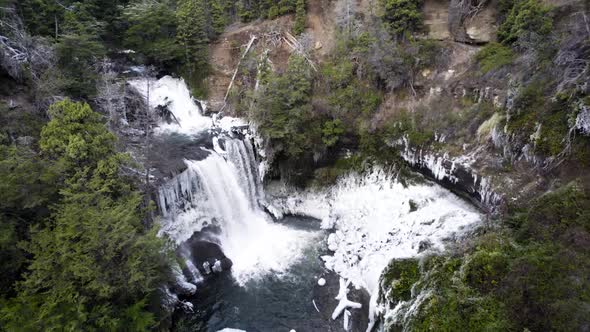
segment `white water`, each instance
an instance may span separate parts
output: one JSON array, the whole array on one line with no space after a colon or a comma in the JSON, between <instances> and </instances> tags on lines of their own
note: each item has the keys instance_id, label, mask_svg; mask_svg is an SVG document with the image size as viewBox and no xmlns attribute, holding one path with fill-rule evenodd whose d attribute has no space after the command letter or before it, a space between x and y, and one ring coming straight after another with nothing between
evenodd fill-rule
<instances>
[{"instance_id":1,"label":"white water","mask_svg":"<svg viewBox=\"0 0 590 332\"><path fill-rule=\"evenodd\" d=\"M160 188L159 193L161 210L165 218L162 230L178 243L188 240L195 231L199 231L208 225L217 225L222 229L218 239L224 252L233 262L232 272L239 284L245 284L248 280L258 278L267 273L272 272L279 275L301 256L303 248L315 237L315 233L291 229L279 224L275 224L259 207L258 202L263 197L252 149L247 141L239 140L227 140L225 153L228 160L213 151L206 159L199 161L185 160L187 167L185 171Z\"/></svg>"},{"instance_id":2,"label":"white water","mask_svg":"<svg viewBox=\"0 0 590 332\"><path fill-rule=\"evenodd\" d=\"M183 79L177 79L170 76L165 76L157 80L149 79L140 79L129 81L129 84L133 87L148 100L151 108L167 105L178 121L178 123L161 123L158 129L159 132L178 132L188 134L195 133L212 127L212 118L201 115L200 111L187 86Z\"/></svg>"},{"instance_id":3,"label":"white water","mask_svg":"<svg viewBox=\"0 0 590 332\"><path fill-rule=\"evenodd\" d=\"M145 78L135 79L128 82L131 86L137 90L145 99L149 101L149 105L152 110L158 106L167 106L178 121L169 123L161 122L156 130L156 133L163 133L172 132L186 134L193 134L216 127L218 127L226 131L230 131L232 127L247 125L247 122L241 119L230 117L209 117L202 115L196 100L192 97L184 79L174 78L170 76L165 76L157 80L150 78ZM206 102L199 101L204 111L206 107Z\"/></svg>"}]
</instances>

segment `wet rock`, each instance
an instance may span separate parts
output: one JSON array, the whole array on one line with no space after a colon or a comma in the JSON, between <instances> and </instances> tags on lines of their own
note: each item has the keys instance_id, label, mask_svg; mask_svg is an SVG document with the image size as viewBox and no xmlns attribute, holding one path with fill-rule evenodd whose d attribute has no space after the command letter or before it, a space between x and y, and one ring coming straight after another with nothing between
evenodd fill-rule
<instances>
[{"instance_id":1,"label":"wet rock","mask_svg":"<svg viewBox=\"0 0 590 332\"><path fill-rule=\"evenodd\" d=\"M214 237L213 233L216 231L213 226L201 232L197 232L188 240L180 245L176 252L180 256L187 256L198 270L200 274L206 277L226 272L229 272L233 263L223 252L219 244L213 242Z\"/></svg>"},{"instance_id":2,"label":"wet rock","mask_svg":"<svg viewBox=\"0 0 590 332\"><path fill-rule=\"evenodd\" d=\"M419 241L418 253L421 253L431 248L433 244L432 243L430 240Z\"/></svg>"}]
</instances>

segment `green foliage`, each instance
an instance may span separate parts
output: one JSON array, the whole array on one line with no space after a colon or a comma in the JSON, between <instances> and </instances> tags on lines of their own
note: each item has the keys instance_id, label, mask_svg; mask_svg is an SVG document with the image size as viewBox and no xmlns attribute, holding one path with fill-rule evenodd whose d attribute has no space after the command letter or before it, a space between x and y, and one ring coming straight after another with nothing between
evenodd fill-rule
<instances>
[{"instance_id":1,"label":"green foliage","mask_svg":"<svg viewBox=\"0 0 590 332\"><path fill-rule=\"evenodd\" d=\"M321 133L319 124L314 118L311 109L312 78L309 66L304 57L293 55L289 60L289 64L285 73L281 75L270 74L267 85L259 92L259 104L254 112L253 116L259 126L260 132L276 146L281 146L288 157L294 157L311 150L314 146L313 142L321 141Z\"/></svg>"},{"instance_id":2,"label":"green foliage","mask_svg":"<svg viewBox=\"0 0 590 332\"><path fill-rule=\"evenodd\" d=\"M177 36L177 42L181 45L184 58L184 63L186 68L185 75L193 88L197 88L201 86L208 73L208 44L209 40L207 32L208 28L208 19L204 0L180 0L176 14L178 27ZM204 96L200 92L199 97Z\"/></svg>"},{"instance_id":3,"label":"green foliage","mask_svg":"<svg viewBox=\"0 0 590 332\"><path fill-rule=\"evenodd\" d=\"M379 3L383 12L382 19L388 27L391 34L395 36L400 36L417 31L422 28L423 20L421 9L422 5L422 0L380 0Z\"/></svg>"},{"instance_id":4,"label":"green foliage","mask_svg":"<svg viewBox=\"0 0 590 332\"><path fill-rule=\"evenodd\" d=\"M522 141L527 142L531 139L534 144L535 152L544 156L556 156L565 150L571 124L569 122L575 110L575 104L576 98L561 94L552 99L547 96L547 83L539 81L534 81L520 89L514 103L515 112L508 119L507 125L508 130L518 136Z\"/></svg>"},{"instance_id":5,"label":"green foliage","mask_svg":"<svg viewBox=\"0 0 590 332\"><path fill-rule=\"evenodd\" d=\"M536 116L536 112L544 108L545 103L543 83L537 81L529 84L521 88L514 102L514 107L516 110L516 114L512 115L508 122L508 130L523 133L523 135L531 135L534 131Z\"/></svg>"},{"instance_id":6,"label":"green foliage","mask_svg":"<svg viewBox=\"0 0 590 332\"><path fill-rule=\"evenodd\" d=\"M509 13L504 21L500 26L498 30L498 39L502 44L511 45L524 35L529 33L533 33L541 37L547 35L552 29L553 23L551 17L548 15L550 8L544 5L537 0L515 0L511 8Z\"/></svg>"},{"instance_id":7,"label":"green foliage","mask_svg":"<svg viewBox=\"0 0 590 332\"><path fill-rule=\"evenodd\" d=\"M24 0L18 2L19 9L23 16L24 22L30 32L36 35L49 36L56 37L56 22L58 25L58 29L65 13L65 9L57 3L53 1L43 0ZM70 6L74 1L69 0L61 2L65 6Z\"/></svg>"},{"instance_id":8,"label":"green foliage","mask_svg":"<svg viewBox=\"0 0 590 332\"><path fill-rule=\"evenodd\" d=\"M286 14L296 12L296 4L298 0L240 0L235 3L237 14L241 21L248 22L260 18L267 18L272 19L280 15L284 15Z\"/></svg>"},{"instance_id":9,"label":"green foliage","mask_svg":"<svg viewBox=\"0 0 590 332\"><path fill-rule=\"evenodd\" d=\"M355 121L361 118L365 118L373 114L381 102L381 96L370 85L356 77L355 72L357 69L353 63L347 59L333 60L335 61L325 64L322 68L323 78L327 85L327 100L331 108L331 112L333 116L339 118L350 127L349 131L354 128Z\"/></svg>"},{"instance_id":10,"label":"green foliage","mask_svg":"<svg viewBox=\"0 0 590 332\"><path fill-rule=\"evenodd\" d=\"M416 282L413 266L405 267L392 277L391 266L396 267L397 261L393 262L381 278L384 294L409 289L405 287L395 288L402 283L390 282L404 271L412 277L414 293L401 304L402 314L412 306L416 306L411 316L406 316L403 327L409 330L424 331L498 331L502 330L519 331L579 331L585 326L590 310L585 304L590 300L590 281L587 277L590 272L590 254L587 249L587 242L590 237L590 196L581 182L574 182L541 196L518 209L512 209L508 217L509 225L516 228L516 233L506 229L497 229L474 239L471 247L461 251L459 256L431 256L423 259ZM386 326L393 332L402 326L386 321ZM387 297L394 304L399 297Z\"/></svg>"},{"instance_id":11,"label":"green foliage","mask_svg":"<svg viewBox=\"0 0 590 332\"><path fill-rule=\"evenodd\" d=\"M88 7L80 5L73 11L67 11L64 15L63 33L61 33L56 46L56 52L58 56L58 63L64 75L65 80L63 84L65 91L74 97L83 98L93 97L96 92L96 85L98 77L93 65L106 54L106 50L100 40L100 34L103 30L103 26L101 22L95 20L88 11Z\"/></svg>"},{"instance_id":12,"label":"green foliage","mask_svg":"<svg viewBox=\"0 0 590 332\"><path fill-rule=\"evenodd\" d=\"M297 0L296 4L296 8L295 21L293 28L293 32L296 36L300 34L304 31L306 22L306 13L305 4L306 6L305 0Z\"/></svg>"},{"instance_id":13,"label":"green foliage","mask_svg":"<svg viewBox=\"0 0 590 332\"><path fill-rule=\"evenodd\" d=\"M506 330L511 327L506 319L507 312L504 305L496 299L491 297L480 297L477 293L463 285L457 276L460 272L461 260L456 258L431 256L426 258L421 265L419 273L415 273L416 265L411 265L407 271L412 276L411 280L414 284L415 291L421 294L424 298L414 312L405 323L403 327L413 331L493 331ZM386 322L389 331L398 331L402 326ZM402 310L408 310L408 304L402 303Z\"/></svg>"},{"instance_id":14,"label":"green foliage","mask_svg":"<svg viewBox=\"0 0 590 332\"><path fill-rule=\"evenodd\" d=\"M502 67L511 64L514 58L514 54L511 49L498 43L489 43L479 51L476 55L476 60L480 63L481 72L485 74L491 71Z\"/></svg>"},{"instance_id":15,"label":"green foliage","mask_svg":"<svg viewBox=\"0 0 590 332\"><path fill-rule=\"evenodd\" d=\"M220 0L214 1L209 2L210 8L211 23L213 32L217 35L221 34L229 23L230 18L227 11L229 5L229 1L225 0Z\"/></svg>"},{"instance_id":16,"label":"green foliage","mask_svg":"<svg viewBox=\"0 0 590 332\"><path fill-rule=\"evenodd\" d=\"M276 5L272 5L269 10L268 15L267 15L269 19L274 19L279 16L279 9Z\"/></svg>"},{"instance_id":17,"label":"green foliage","mask_svg":"<svg viewBox=\"0 0 590 332\"><path fill-rule=\"evenodd\" d=\"M61 34L64 29L63 25L67 25L67 16L73 13L78 14L80 10L86 11L93 21L99 21L105 24L110 24L117 19L120 13L121 6L127 3L127 0L87 0L83 1L75 0L62 0L58 2L50 0L21 0L16 2L28 29L32 34L56 38L56 33ZM103 36L111 41L113 36L107 34L105 30ZM110 28L108 32L113 33Z\"/></svg>"},{"instance_id":18,"label":"green foliage","mask_svg":"<svg viewBox=\"0 0 590 332\"><path fill-rule=\"evenodd\" d=\"M0 143L0 298L14 294L14 282L19 279L25 265L25 254L17 244L28 239L28 227L37 223L47 216L46 206L55 202L59 188L57 168L42 159L29 147L13 145L4 145Z\"/></svg>"},{"instance_id":19,"label":"green foliage","mask_svg":"<svg viewBox=\"0 0 590 332\"><path fill-rule=\"evenodd\" d=\"M156 290L162 280L165 264L158 251L163 245L153 232L143 235L137 211L142 199L137 193L114 200L97 192L77 192L66 194L65 200L57 209L51 227L34 231L32 241L27 250L34 258L29 267L30 272L20 286L19 296L13 301L19 312L28 312L32 314L20 318L10 316L6 325L9 329L16 327L33 330L46 329L125 330L141 331L133 326L154 325L153 315L146 311L146 306L141 304L144 299Z\"/></svg>"},{"instance_id":20,"label":"green foliage","mask_svg":"<svg viewBox=\"0 0 590 332\"><path fill-rule=\"evenodd\" d=\"M154 308L148 308L147 301L152 299L167 276L168 260L164 240L156 236L156 229L147 230L144 225L144 199L140 193L134 190L130 180L120 176L121 167L128 159L115 151L115 140L102 121L102 116L92 111L88 105L64 100L51 106L49 112L53 119L42 129L40 147L47 161L40 161L36 154L11 147L0 150L4 155L0 167L0 177L3 187L0 220L5 236L0 239L0 255L14 255L14 260L3 266L9 278L22 266L22 254L9 248L22 236L22 229L15 234L15 229L31 227L30 241L23 246L30 260L22 280L16 286L17 294L0 309L0 324L8 330L35 330L142 331L157 324ZM28 209L45 207L51 203L51 217L35 224L21 224ZM54 191L60 189L60 197L56 200Z\"/></svg>"},{"instance_id":21,"label":"green foliage","mask_svg":"<svg viewBox=\"0 0 590 332\"><path fill-rule=\"evenodd\" d=\"M568 229L574 229L578 228L586 232L590 233L590 195L578 184L572 183L555 191L542 196L534 203L533 207L529 210L525 219L522 224L521 229L522 235L536 238L537 240L552 241L562 236L564 236Z\"/></svg>"},{"instance_id":22,"label":"green foliage","mask_svg":"<svg viewBox=\"0 0 590 332\"><path fill-rule=\"evenodd\" d=\"M174 8L166 2L138 2L127 6L123 12L123 17L128 26L125 32L123 43L126 47L131 49L138 53L140 57L139 61L171 66L174 62L181 61L183 53L180 47L175 41L176 35L176 20Z\"/></svg>"},{"instance_id":23,"label":"green foliage","mask_svg":"<svg viewBox=\"0 0 590 332\"><path fill-rule=\"evenodd\" d=\"M443 50L436 41L428 40L408 40L400 42L395 42L386 38L382 38L373 43L369 54L371 67L375 76L379 79L381 85L390 91L397 90L404 87L409 89L416 78L425 69L435 69L440 64L445 62L447 57L442 51Z\"/></svg>"},{"instance_id":24,"label":"green foliage","mask_svg":"<svg viewBox=\"0 0 590 332\"><path fill-rule=\"evenodd\" d=\"M67 99L51 105L48 112L53 119L43 128L41 133L40 148L43 153L69 168L79 168L87 166L93 166L114 153L115 136L106 129L102 115L92 110L88 104L73 102Z\"/></svg>"},{"instance_id":25,"label":"green foliage","mask_svg":"<svg viewBox=\"0 0 590 332\"><path fill-rule=\"evenodd\" d=\"M0 214L0 299L12 294L14 292L13 287L14 282L18 279L25 261L25 254L17 245L20 240L18 229L19 220Z\"/></svg>"},{"instance_id":26,"label":"green foliage","mask_svg":"<svg viewBox=\"0 0 590 332\"><path fill-rule=\"evenodd\" d=\"M339 118L334 120L325 122L322 128L322 139L325 145L328 147L335 145L345 131L343 127L343 123Z\"/></svg>"},{"instance_id":27,"label":"green foliage","mask_svg":"<svg viewBox=\"0 0 590 332\"><path fill-rule=\"evenodd\" d=\"M414 146L422 146L432 141L434 137L434 133L430 128L418 127L417 124L421 123L421 113L413 113L403 109L390 120L384 128L384 132L387 138L391 140L396 140L404 138L407 138L410 144Z\"/></svg>"},{"instance_id":28,"label":"green foliage","mask_svg":"<svg viewBox=\"0 0 590 332\"><path fill-rule=\"evenodd\" d=\"M480 250L469 256L469 259L465 262L463 271L464 275L464 282L468 285L484 293L488 292L497 287L507 272L509 260L509 257L504 253L500 251L494 251Z\"/></svg>"},{"instance_id":29,"label":"green foliage","mask_svg":"<svg viewBox=\"0 0 590 332\"><path fill-rule=\"evenodd\" d=\"M394 304L400 301L406 301L410 299L412 294L411 293L412 286L419 280L419 265L417 259L404 259L402 260L395 260L390 263L383 273L382 278L382 284L387 286L389 290L385 297Z\"/></svg>"}]
</instances>

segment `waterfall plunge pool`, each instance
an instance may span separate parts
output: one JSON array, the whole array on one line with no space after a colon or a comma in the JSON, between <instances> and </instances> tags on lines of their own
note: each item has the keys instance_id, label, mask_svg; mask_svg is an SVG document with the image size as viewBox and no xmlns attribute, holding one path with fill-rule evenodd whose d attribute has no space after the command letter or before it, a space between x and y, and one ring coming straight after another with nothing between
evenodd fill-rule
<instances>
[{"instance_id":1,"label":"waterfall plunge pool","mask_svg":"<svg viewBox=\"0 0 590 332\"><path fill-rule=\"evenodd\" d=\"M338 302L333 298L338 291L338 276L325 268L321 256L329 252L325 240L327 232L320 229L320 221L312 218L289 216L276 222L289 228L312 233L311 239L303 249L300 258L293 262L287 270L277 274L270 272L260 278L249 280L243 285L237 282L230 273L223 274L200 287L192 299L193 313L178 309L174 318L174 331L201 331L214 332L227 328L231 328L250 332L285 331L295 330L299 332L342 331L342 321L331 320L331 315ZM351 331L363 331L367 324L366 309L353 312L354 317L351 321ZM368 304L368 295L361 291L354 291L349 294L350 299ZM323 286L318 285L318 278L324 278L328 282Z\"/></svg>"}]
</instances>

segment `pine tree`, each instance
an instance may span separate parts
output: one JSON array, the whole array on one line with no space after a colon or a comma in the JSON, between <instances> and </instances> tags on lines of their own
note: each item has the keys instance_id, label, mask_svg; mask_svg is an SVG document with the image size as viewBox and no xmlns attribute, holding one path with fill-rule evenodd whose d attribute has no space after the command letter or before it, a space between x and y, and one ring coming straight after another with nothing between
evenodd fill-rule
<instances>
[{"instance_id":1,"label":"pine tree","mask_svg":"<svg viewBox=\"0 0 590 332\"><path fill-rule=\"evenodd\" d=\"M293 33L297 35L301 34L305 29L306 19L306 17L305 0L297 0L296 7L295 22L293 28Z\"/></svg>"},{"instance_id":2,"label":"pine tree","mask_svg":"<svg viewBox=\"0 0 590 332\"><path fill-rule=\"evenodd\" d=\"M209 40L207 34L208 27L207 23L206 8L203 0L180 0L177 12L177 40L184 50L185 64L188 68L189 80L194 81L205 76L208 62L208 44Z\"/></svg>"},{"instance_id":3,"label":"pine tree","mask_svg":"<svg viewBox=\"0 0 590 332\"><path fill-rule=\"evenodd\" d=\"M215 1L210 1L210 13L212 24L212 28L215 34L218 35L222 33L229 22L229 15L226 11L227 5L225 0L219 0Z\"/></svg>"},{"instance_id":4,"label":"pine tree","mask_svg":"<svg viewBox=\"0 0 590 332\"><path fill-rule=\"evenodd\" d=\"M99 114L92 111L88 105L65 100L52 106L50 112L52 119L42 131L41 150L48 159L64 167L64 182L53 184L60 188L61 201L53 206L52 216L42 224L32 228L31 241L25 248L31 260L23 281L17 284L18 294L0 310L0 325L7 330L31 331L48 330L121 331L145 331L156 324L156 316L147 309L147 300L155 296L158 288L165 281L168 269L163 240L156 237L155 230L146 230L142 222L142 195L133 188L130 180L121 177L121 168L126 160L125 156L116 152L114 137L108 131Z\"/></svg>"}]
</instances>

